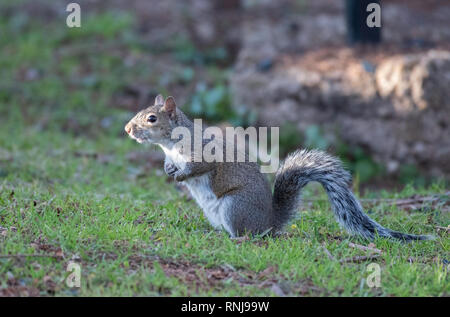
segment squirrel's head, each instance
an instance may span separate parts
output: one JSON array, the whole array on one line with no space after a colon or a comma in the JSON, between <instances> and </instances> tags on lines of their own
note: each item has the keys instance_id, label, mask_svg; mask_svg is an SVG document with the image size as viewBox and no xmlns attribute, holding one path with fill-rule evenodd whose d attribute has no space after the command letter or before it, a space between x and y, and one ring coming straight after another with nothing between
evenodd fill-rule
<instances>
[{"instance_id":1,"label":"squirrel's head","mask_svg":"<svg viewBox=\"0 0 450 317\"><path fill-rule=\"evenodd\" d=\"M125 127L125 130L131 138L135 139L138 143L152 143L163 144L170 140L172 131L177 125L179 111L176 106L174 98L170 96L165 101L162 95L158 95L155 99L154 105L151 106L139 112L129 121Z\"/></svg>"}]
</instances>

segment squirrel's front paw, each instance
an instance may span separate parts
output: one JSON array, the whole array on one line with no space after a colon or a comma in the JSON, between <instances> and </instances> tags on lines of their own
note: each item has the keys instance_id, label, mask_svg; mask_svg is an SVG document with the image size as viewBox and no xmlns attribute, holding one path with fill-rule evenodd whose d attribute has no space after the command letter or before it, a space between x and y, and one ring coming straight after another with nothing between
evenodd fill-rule
<instances>
[{"instance_id":1,"label":"squirrel's front paw","mask_svg":"<svg viewBox=\"0 0 450 317\"><path fill-rule=\"evenodd\" d=\"M181 171L177 171L174 175L174 179L179 182L180 182L184 181L187 177L186 174L182 173Z\"/></svg>"},{"instance_id":2,"label":"squirrel's front paw","mask_svg":"<svg viewBox=\"0 0 450 317\"><path fill-rule=\"evenodd\" d=\"M175 174L178 170L178 169L174 164L170 163L164 165L164 169L167 175L172 176L176 175Z\"/></svg>"}]
</instances>

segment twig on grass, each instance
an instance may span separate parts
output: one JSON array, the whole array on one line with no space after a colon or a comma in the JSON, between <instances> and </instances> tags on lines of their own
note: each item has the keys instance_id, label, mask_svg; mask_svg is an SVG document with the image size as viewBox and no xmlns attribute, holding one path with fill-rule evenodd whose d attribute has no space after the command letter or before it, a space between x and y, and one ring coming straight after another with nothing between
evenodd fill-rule
<instances>
[{"instance_id":1,"label":"twig on grass","mask_svg":"<svg viewBox=\"0 0 450 317\"><path fill-rule=\"evenodd\" d=\"M448 233L450 230L450 228L449 227L435 226L436 229L446 231Z\"/></svg>"},{"instance_id":2,"label":"twig on grass","mask_svg":"<svg viewBox=\"0 0 450 317\"><path fill-rule=\"evenodd\" d=\"M358 263L366 261L368 261L376 259L381 256L378 254L372 254L374 255L364 256L356 256L349 258L342 259L338 262L343 263Z\"/></svg>"},{"instance_id":3,"label":"twig on grass","mask_svg":"<svg viewBox=\"0 0 450 317\"><path fill-rule=\"evenodd\" d=\"M322 244L322 247L325 252L331 261L332 260L336 260L336 259L325 246L326 245Z\"/></svg>"},{"instance_id":4,"label":"twig on grass","mask_svg":"<svg viewBox=\"0 0 450 317\"><path fill-rule=\"evenodd\" d=\"M440 194L431 194L427 196L419 196L407 198L374 198L376 199L368 198L364 198L358 199L362 203L376 204L383 203L390 203L393 205L402 205L416 203L432 202L442 200L442 196L450 196L450 191ZM328 198L309 198L302 201L306 203L311 202L311 203L321 201L328 201Z\"/></svg>"},{"instance_id":5,"label":"twig on grass","mask_svg":"<svg viewBox=\"0 0 450 317\"><path fill-rule=\"evenodd\" d=\"M41 257L56 258L60 258L62 257L58 255L42 254L9 254L7 255L0 255L0 258L16 258L33 257Z\"/></svg>"},{"instance_id":6,"label":"twig on grass","mask_svg":"<svg viewBox=\"0 0 450 317\"><path fill-rule=\"evenodd\" d=\"M380 250L376 248L369 246L365 246L357 244L351 242L350 241L348 245L353 248L359 249L365 251L372 251L376 253L381 254L383 253L382 250Z\"/></svg>"}]
</instances>

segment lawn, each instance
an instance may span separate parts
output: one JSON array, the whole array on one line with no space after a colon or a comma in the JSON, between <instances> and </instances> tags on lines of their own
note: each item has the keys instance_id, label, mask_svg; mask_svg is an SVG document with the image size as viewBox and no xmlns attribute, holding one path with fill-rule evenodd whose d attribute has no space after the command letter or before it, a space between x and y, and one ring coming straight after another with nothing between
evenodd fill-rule
<instances>
[{"instance_id":1,"label":"lawn","mask_svg":"<svg viewBox=\"0 0 450 317\"><path fill-rule=\"evenodd\" d=\"M14 4L4 1L0 5L4 12L15 11L0 17L0 237L0 295L67 296L284 296L449 296L450 292L448 272L449 258L449 193L446 183L437 181L422 187L406 186L401 192L373 191L364 193L363 204L373 218L391 229L418 234L435 234L437 240L407 244L381 239L372 243L351 237L335 222L323 190L315 186L308 186L304 194L305 204L297 218L278 237L251 237L232 239L223 232L214 231L193 201L164 175L157 149L139 145L124 135L123 128L134 112L119 105L120 92L137 83L166 94L171 84L187 81L185 65L172 67L169 78L160 75L151 62L167 53L149 47L136 36L133 15L117 12L108 12L87 16L83 27L77 31L64 27L65 17L47 19L27 10L20 2ZM80 270L80 288L67 285L70 263L78 263ZM380 287L369 287L366 282L372 273L367 269L371 262L379 265ZM211 77L216 78L215 69L208 68ZM123 63L127 56L133 62Z\"/></svg>"}]
</instances>

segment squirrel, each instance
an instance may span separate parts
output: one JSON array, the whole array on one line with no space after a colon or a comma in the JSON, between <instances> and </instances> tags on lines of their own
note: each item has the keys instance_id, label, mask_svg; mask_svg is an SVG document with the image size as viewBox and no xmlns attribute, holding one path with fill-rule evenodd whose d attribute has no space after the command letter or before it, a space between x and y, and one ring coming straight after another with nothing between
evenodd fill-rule
<instances>
[{"instance_id":1,"label":"squirrel","mask_svg":"<svg viewBox=\"0 0 450 317\"><path fill-rule=\"evenodd\" d=\"M175 141L172 137L172 131L177 127L183 127L193 132L194 124L177 106L173 97L164 98L158 94L153 105L137 113L125 126L126 133L133 139L140 143L147 143L159 145L165 154L164 169L166 174L187 186L191 194L211 224L218 229L225 229L233 238L248 234L261 234L271 232L279 232L288 221L293 217L301 202L300 193L303 187L312 181L318 182L324 187L336 219L349 232L372 241L377 236L403 241L430 240L432 236L401 233L384 227L365 214L360 203L349 188L351 177L337 158L318 150L298 150L288 155L276 172L273 195L266 177L260 172L259 165L255 162L217 162L195 161L190 154L175 146Z\"/></svg>"}]
</instances>

